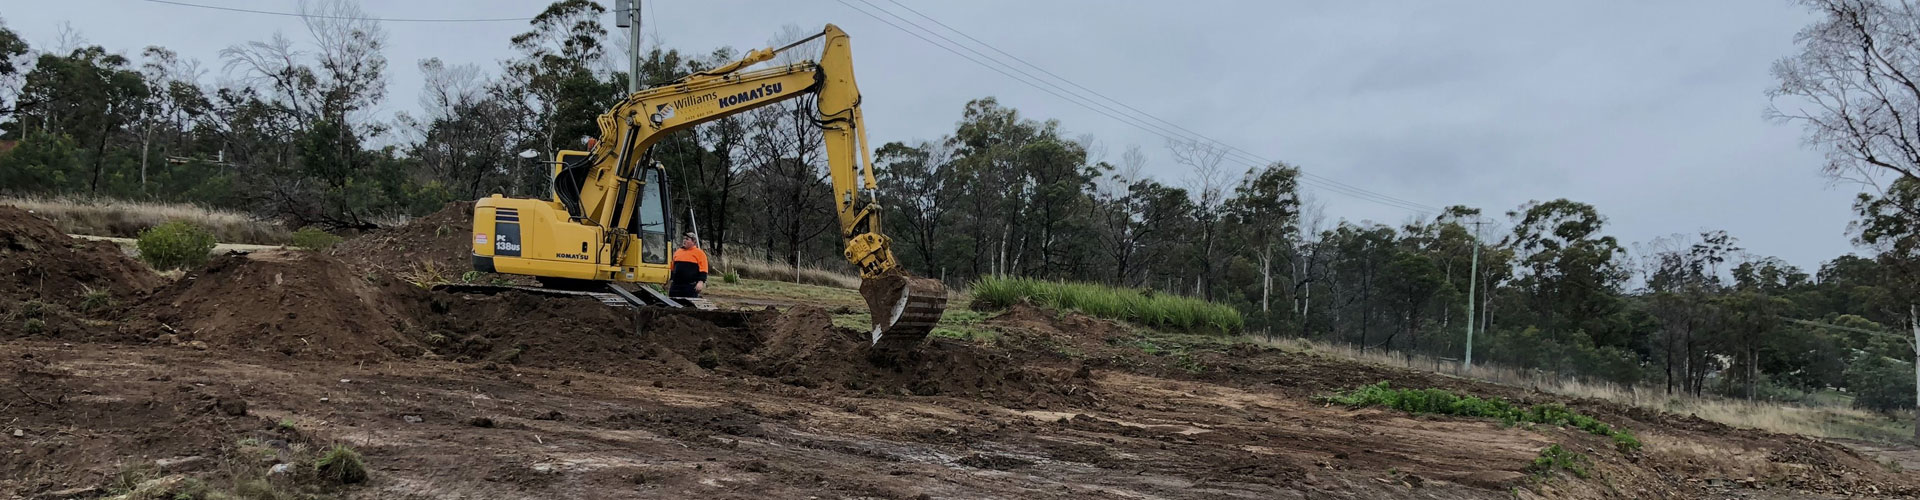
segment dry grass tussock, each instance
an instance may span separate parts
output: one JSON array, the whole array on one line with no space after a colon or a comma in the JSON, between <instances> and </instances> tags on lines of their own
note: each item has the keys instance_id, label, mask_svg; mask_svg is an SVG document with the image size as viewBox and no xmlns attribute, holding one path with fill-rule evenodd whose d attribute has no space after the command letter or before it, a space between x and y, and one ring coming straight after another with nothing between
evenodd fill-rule
<instances>
[{"instance_id":1,"label":"dry grass tussock","mask_svg":"<svg viewBox=\"0 0 1920 500\"><path fill-rule=\"evenodd\" d=\"M1299 339L1277 339L1269 343L1291 351L1310 351L1374 364L1420 370L1532 389L1568 397L1598 399L1685 415L1689 414L1727 425L1818 437L1890 441L1910 439L1913 416L1890 416L1850 407L1842 403L1812 405L1776 402L1756 402L1713 396L1667 395L1661 386L1634 386L1559 376L1548 372L1479 363L1469 369L1460 368L1459 361L1380 350L1364 351L1349 345Z\"/></svg>"},{"instance_id":2,"label":"dry grass tussock","mask_svg":"<svg viewBox=\"0 0 1920 500\"><path fill-rule=\"evenodd\" d=\"M778 262L768 258L764 252L739 246L728 246L725 256L714 263L713 270L716 274L736 271L742 278L858 289L861 283L860 277L851 273L851 265L847 271L832 270L803 264L797 269L783 262Z\"/></svg>"},{"instance_id":3,"label":"dry grass tussock","mask_svg":"<svg viewBox=\"0 0 1920 500\"><path fill-rule=\"evenodd\" d=\"M291 233L273 222L257 219L243 212L206 208L190 204L149 202L80 197L0 197L0 205L10 205L31 211L52 221L61 231L71 234L127 238L135 238L142 231L172 220L185 220L207 228L219 242L272 245L286 244Z\"/></svg>"}]
</instances>

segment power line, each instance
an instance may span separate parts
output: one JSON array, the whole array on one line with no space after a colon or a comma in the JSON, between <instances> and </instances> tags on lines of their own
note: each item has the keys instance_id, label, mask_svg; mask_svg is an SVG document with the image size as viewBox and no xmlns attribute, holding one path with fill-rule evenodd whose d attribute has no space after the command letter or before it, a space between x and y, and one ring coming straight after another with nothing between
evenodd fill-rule
<instances>
[{"instance_id":1,"label":"power line","mask_svg":"<svg viewBox=\"0 0 1920 500\"><path fill-rule=\"evenodd\" d=\"M1159 117L1068 79L972 36L895 0L887 1L975 43L1087 93L1098 97L1131 111L1136 115L1161 123L1185 133L1181 134L1162 127L1154 127L1187 140L1203 140L1222 148L1228 153L1265 166L1275 162L1232 145L1186 128L1176 123ZM1352 196L1387 205L1419 212L1440 212L1439 208L1395 197L1349 184L1324 176L1301 170L1302 176L1327 188ZM992 59L1014 70L1068 93L1074 93L966 46L934 32L935 36L987 58ZM864 0L858 0L899 19L897 14L879 8ZM933 31L901 18L906 22L930 33ZM1108 106L1094 102L1104 108L1125 114Z\"/></svg>"},{"instance_id":2,"label":"power line","mask_svg":"<svg viewBox=\"0 0 1920 500\"><path fill-rule=\"evenodd\" d=\"M910 30L851 4L844 0L837 0L847 7L962 58L1053 96L1171 141L1200 141L1158 128L1142 124L1139 119L1115 112L1103 111L1083 102L1046 88L968 55L959 52L952 47L934 41L916 31ZM1397 202L1369 196L1367 192L1327 184L1312 178L1302 178L1301 182L1308 185L1322 187L1334 192L1377 203L1418 213L1438 211L1432 208L1406 202ZM1222 147L1223 159L1231 160L1243 166L1260 167L1271 163L1226 154L1226 148ZM891 12L875 8L905 22L912 23ZM941 38L957 46L965 47L942 36ZM981 54L990 60L1000 61ZM914 23L915 28L925 29Z\"/></svg>"},{"instance_id":3,"label":"power line","mask_svg":"<svg viewBox=\"0 0 1920 500\"><path fill-rule=\"evenodd\" d=\"M1082 107L1170 140L1185 141L1196 143L1206 142L1220 148L1222 159L1231 159L1240 164L1257 168L1276 162L1257 157L1224 143L1174 125L1192 136L1185 135L1147 121L1091 99L1079 96L1072 91L999 60L993 56L981 52L885 9L877 6L867 0L856 0L875 10L882 12L921 31L932 35L956 47L966 50L983 59L995 62L1025 77L1020 78L971 57L965 57L971 61L999 72L1004 75L1022 82L1060 98L1068 100ZM1353 197L1415 212L1439 211L1419 204L1393 198L1335 182L1301 171L1303 178L1302 183L1323 188ZM916 11L913 12L970 39L977 40ZM1153 117L1115 100L1114 102L1145 116ZM1054 92L1040 87L1032 82L1045 84L1060 92ZM982 42L978 43L1005 54L1006 53ZM918 38L936 45L942 45L923 37ZM1103 110L1093 109L1089 104L1105 109ZM949 47L941 46L951 52L956 52ZM888 22L897 29L905 29ZM1053 74L1034 66L1044 73ZM878 17L862 11L871 17ZM1067 83L1079 86L1067 80ZM1025 63L1032 67L1031 63Z\"/></svg>"},{"instance_id":4,"label":"power line","mask_svg":"<svg viewBox=\"0 0 1920 500\"><path fill-rule=\"evenodd\" d=\"M198 4L168 0L146 0L150 2L173 5L226 11L305 18L360 20L365 20L387 22L492 22L525 21L533 19L528 17L514 18L487 18L453 19L397 18L377 18L317 15L249 9Z\"/></svg>"}]
</instances>

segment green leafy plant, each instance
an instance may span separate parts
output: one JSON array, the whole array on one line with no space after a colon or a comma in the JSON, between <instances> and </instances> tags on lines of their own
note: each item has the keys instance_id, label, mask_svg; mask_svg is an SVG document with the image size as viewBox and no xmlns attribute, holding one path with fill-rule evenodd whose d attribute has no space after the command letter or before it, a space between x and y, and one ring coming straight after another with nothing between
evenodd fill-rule
<instances>
[{"instance_id":1,"label":"green leafy plant","mask_svg":"<svg viewBox=\"0 0 1920 500\"><path fill-rule=\"evenodd\" d=\"M733 284L738 283L740 278L738 272L734 271L729 271L721 274L721 279L723 283Z\"/></svg>"},{"instance_id":2,"label":"green leafy plant","mask_svg":"<svg viewBox=\"0 0 1920 500\"><path fill-rule=\"evenodd\" d=\"M197 224L177 219L141 232L136 242L140 258L155 268L164 270L196 267L208 261L216 242L212 234Z\"/></svg>"},{"instance_id":3,"label":"green leafy plant","mask_svg":"<svg viewBox=\"0 0 1920 500\"><path fill-rule=\"evenodd\" d=\"M473 283L480 280L482 277L483 273L473 270L465 271L461 276L461 283Z\"/></svg>"},{"instance_id":4,"label":"green leafy plant","mask_svg":"<svg viewBox=\"0 0 1920 500\"><path fill-rule=\"evenodd\" d=\"M28 318L23 323L23 330L29 334L39 334L45 332L46 328L46 324L44 320L39 318Z\"/></svg>"},{"instance_id":5,"label":"green leafy plant","mask_svg":"<svg viewBox=\"0 0 1920 500\"><path fill-rule=\"evenodd\" d=\"M314 227L306 227L292 233L290 237L291 246L305 250L314 251L325 251L344 240L340 237Z\"/></svg>"},{"instance_id":6,"label":"green leafy plant","mask_svg":"<svg viewBox=\"0 0 1920 500\"><path fill-rule=\"evenodd\" d=\"M1584 430L1593 434L1610 437L1621 452L1630 452L1641 448L1642 443L1628 431L1615 428L1605 423L1556 403L1551 403L1529 406L1520 406L1500 398L1481 398L1469 395L1459 395L1440 389L1396 389L1383 381L1376 384L1363 386L1351 391L1322 398L1326 401L1352 407L1381 406L1408 412L1490 418L1498 419L1507 424L1528 423L1565 426Z\"/></svg>"},{"instance_id":7,"label":"green leafy plant","mask_svg":"<svg viewBox=\"0 0 1920 500\"><path fill-rule=\"evenodd\" d=\"M276 427L287 430L297 430L298 428L296 422L290 418L283 418L277 422Z\"/></svg>"},{"instance_id":8,"label":"green leafy plant","mask_svg":"<svg viewBox=\"0 0 1920 500\"><path fill-rule=\"evenodd\" d=\"M314 468L320 477L341 484L348 484L364 482L368 479L368 472L361 455L351 448L344 445L333 445L314 462Z\"/></svg>"},{"instance_id":9,"label":"green leafy plant","mask_svg":"<svg viewBox=\"0 0 1920 500\"><path fill-rule=\"evenodd\" d=\"M1566 450L1558 444L1553 444L1541 450L1537 458L1529 465L1528 470L1539 478L1544 478L1557 469L1566 471L1579 478L1590 478L1590 468L1591 462L1589 458L1576 452Z\"/></svg>"}]
</instances>

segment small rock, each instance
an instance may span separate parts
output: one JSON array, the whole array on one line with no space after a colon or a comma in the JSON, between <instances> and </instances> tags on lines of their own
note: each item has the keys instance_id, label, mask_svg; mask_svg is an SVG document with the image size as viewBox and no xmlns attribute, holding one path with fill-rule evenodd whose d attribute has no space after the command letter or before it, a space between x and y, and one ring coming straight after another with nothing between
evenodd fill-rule
<instances>
[{"instance_id":1,"label":"small rock","mask_svg":"<svg viewBox=\"0 0 1920 500\"><path fill-rule=\"evenodd\" d=\"M319 398L319 402L325 403L330 401L330 399L326 397Z\"/></svg>"},{"instance_id":2,"label":"small rock","mask_svg":"<svg viewBox=\"0 0 1920 500\"><path fill-rule=\"evenodd\" d=\"M17 438L21 438L25 436L24 430L20 429L16 429L12 431L12 436Z\"/></svg>"},{"instance_id":3,"label":"small rock","mask_svg":"<svg viewBox=\"0 0 1920 500\"><path fill-rule=\"evenodd\" d=\"M269 475L280 475L290 473L292 469L291 464L281 463L280 464L276 464L271 467L268 472Z\"/></svg>"},{"instance_id":4,"label":"small rock","mask_svg":"<svg viewBox=\"0 0 1920 500\"><path fill-rule=\"evenodd\" d=\"M344 384L352 382L350 381L352 380L343 378L344 379L339 379L339 382Z\"/></svg>"},{"instance_id":5,"label":"small rock","mask_svg":"<svg viewBox=\"0 0 1920 500\"><path fill-rule=\"evenodd\" d=\"M467 420L467 424L471 426L483 428L491 428L495 426L495 422L490 418L482 416L476 416Z\"/></svg>"},{"instance_id":6,"label":"small rock","mask_svg":"<svg viewBox=\"0 0 1920 500\"><path fill-rule=\"evenodd\" d=\"M209 347L207 343L203 341L195 340L187 343L187 346L196 350L207 350Z\"/></svg>"},{"instance_id":7,"label":"small rock","mask_svg":"<svg viewBox=\"0 0 1920 500\"><path fill-rule=\"evenodd\" d=\"M205 460L202 456L183 456L178 457L159 459L155 461L155 466L160 469L165 470L179 468L201 462Z\"/></svg>"},{"instance_id":8,"label":"small rock","mask_svg":"<svg viewBox=\"0 0 1920 500\"><path fill-rule=\"evenodd\" d=\"M422 418L416 415L403 415L403 420L409 423L419 423L424 422Z\"/></svg>"}]
</instances>

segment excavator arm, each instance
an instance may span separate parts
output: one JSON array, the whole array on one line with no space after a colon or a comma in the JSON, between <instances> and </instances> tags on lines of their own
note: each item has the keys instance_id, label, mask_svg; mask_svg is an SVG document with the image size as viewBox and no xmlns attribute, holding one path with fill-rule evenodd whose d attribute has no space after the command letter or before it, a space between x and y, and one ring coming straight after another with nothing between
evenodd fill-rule
<instances>
[{"instance_id":1,"label":"excavator arm","mask_svg":"<svg viewBox=\"0 0 1920 500\"><path fill-rule=\"evenodd\" d=\"M753 50L741 59L663 86L636 92L598 118L600 133L579 181L577 218L608 229L607 244L617 247L637 228L630 227L640 198L640 173L647 164L650 147L670 133L803 96L814 96L816 125L821 126L841 239L845 242L844 257L858 269L863 281L861 292L869 304L874 321L873 340L877 345L896 346L917 342L929 332L945 308L946 290L937 280L911 278L895 259L881 225L882 207L876 197L878 189L868 147L860 95L855 82L848 34L829 24L822 33L784 47ZM814 39L825 39L820 59L753 70L747 68L772 59L782 52ZM627 253L617 250L610 253L617 258Z\"/></svg>"}]
</instances>

